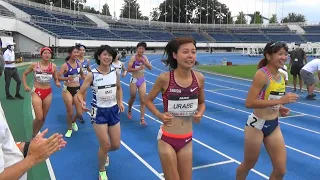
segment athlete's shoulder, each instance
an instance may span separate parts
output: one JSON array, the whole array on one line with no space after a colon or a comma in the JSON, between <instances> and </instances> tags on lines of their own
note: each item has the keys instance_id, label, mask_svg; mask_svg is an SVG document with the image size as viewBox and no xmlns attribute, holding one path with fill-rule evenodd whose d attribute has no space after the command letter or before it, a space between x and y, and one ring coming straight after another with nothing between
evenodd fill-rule
<instances>
[{"instance_id":1,"label":"athlete's shoulder","mask_svg":"<svg viewBox=\"0 0 320 180\"><path fill-rule=\"evenodd\" d=\"M201 72L197 71L193 71L195 75L199 80L203 80L204 78L204 76Z\"/></svg>"},{"instance_id":2,"label":"athlete's shoulder","mask_svg":"<svg viewBox=\"0 0 320 180\"><path fill-rule=\"evenodd\" d=\"M263 77L267 76L266 72L263 68L259 68L256 72L254 76L255 77L259 76L257 77Z\"/></svg>"},{"instance_id":3,"label":"athlete's shoulder","mask_svg":"<svg viewBox=\"0 0 320 180\"><path fill-rule=\"evenodd\" d=\"M259 82L259 84L267 84L268 82L268 75L267 75L265 70L262 68L261 68L257 70L253 78L253 82Z\"/></svg>"},{"instance_id":4,"label":"athlete's shoulder","mask_svg":"<svg viewBox=\"0 0 320 180\"><path fill-rule=\"evenodd\" d=\"M99 71L95 68L90 71L93 73L97 73Z\"/></svg>"},{"instance_id":5,"label":"athlete's shoulder","mask_svg":"<svg viewBox=\"0 0 320 180\"><path fill-rule=\"evenodd\" d=\"M36 67L38 65L39 61L38 62L34 62L30 64L30 67Z\"/></svg>"},{"instance_id":6,"label":"athlete's shoulder","mask_svg":"<svg viewBox=\"0 0 320 180\"><path fill-rule=\"evenodd\" d=\"M146 60L148 60L148 57L145 55L143 55L143 58Z\"/></svg>"},{"instance_id":7,"label":"athlete's shoulder","mask_svg":"<svg viewBox=\"0 0 320 180\"><path fill-rule=\"evenodd\" d=\"M170 77L170 70L169 72L165 72L161 73L160 74L158 78L161 79L166 79Z\"/></svg>"},{"instance_id":8,"label":"athlete's shoulder","mask_svg":"<svg viewBox=\"0 0 320 180\"><path fill-rule=\"evenodd\" d=\"M51 62L52 67L55 68L58 66L56 64Z\"/></svg>"}]
</instances>

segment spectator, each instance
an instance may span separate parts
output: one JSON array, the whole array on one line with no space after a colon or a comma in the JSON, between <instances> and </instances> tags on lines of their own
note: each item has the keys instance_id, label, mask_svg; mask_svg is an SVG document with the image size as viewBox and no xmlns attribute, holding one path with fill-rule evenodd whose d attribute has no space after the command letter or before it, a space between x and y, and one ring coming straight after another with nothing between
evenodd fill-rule
<instances>
[{"instance_id":1,"label":"spectator","mask_svg":"<svg viewBox=\"0 0 320 180\"><path fill-rule=\"evenodd\" d=\"M7 49L4 53L3 56L5 64L4 75L5 73L5 88L7 99L14 99L14 98L11 94L10 96L10 91L9 91L11 79L12 77L16 82L17 84L16 89L16 93L15 97L20 99L24 99L24 97L20 95L21 80L19 74L15 65L15 63L19 63L21 61L19 60L15 60L14 45L16 44L10 41L6 43Z\"/></svg>"},{"instance_id":2,"label":"spectator","mask_svg":"<svg viewBox=\"0 0 320 180\"><path fill-rule=\"evenodd\" d=\"M0 180L27 180L27 171L34 166L46 160L49 156L62 148L66 145L66 142L62 139L62 135L58 134L54 134L48 139L44 138L45 134L49 131L47 129L41 133L36 136L30 143L21 143L17 145L16 144L9 128L3 111L0 102ZM25 159L22 151L26 155Z\"/></svg>"},{"instance_id":3,"label":"spectator","mask_svg":"<svg viewBox=\"0 0 320 180\"><path fill-rule=\"evenodd\" d=\"M285 81L285 84L288 85L288 79L289 81L288 76L287 67L285 64L283 67L279 69L280 74L281 74Z\"/></svg>"},{"instance_id":4,"label":"spectator","mask_svg":"<svg viewBox=\"0 0 320 180\"><path fill-rule=\"evenodd\" d=\"M297 46L297 48L293 50L292 51L290 57L290 63L289 65L290 73L293 77L293 81L294 91L293 89L294 93L296 91L297 77L298 75L299 77L300 92L304 92L302 91L302 87L303 83L300 75L300 71L302 67L306 64L307 64L306 54L304 50L301 47L300 49L300 44L296 44Z\"/></svg>"},{"instance_id":5,"label":"spectator","mask_svg":"<svg viewBox=\"0 0 320 180\"><path fill-rule=\"evenodd\" d=\"M315 98L316 94L313 94L314 88L315 88L316 80L313 74L317 72L318 77L320 80L320 59L314 59L308 63L301 69L300 73L303 80L307 87L308 94L306 97L307 100L315 100Z\"/></svg>"},{"instance_id":6,"label":"spectator","mask_svg":"<svg viewBox=\"0 0 320 180\"><path fill-rule=\"evenodd\" d=\"M4 68L4 60L2 54L1 45L0 48L0 78L2 76Z\"/></svg>"}]
</instances>

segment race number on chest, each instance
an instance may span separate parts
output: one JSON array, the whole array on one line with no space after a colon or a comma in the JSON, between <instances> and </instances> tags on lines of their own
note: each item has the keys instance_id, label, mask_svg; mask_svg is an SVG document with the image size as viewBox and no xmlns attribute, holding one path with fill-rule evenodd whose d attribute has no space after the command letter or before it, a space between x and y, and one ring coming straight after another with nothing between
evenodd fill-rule
<instances>
[{"instance_id":1,"label":"race number on chest","mask_svg":"<svg viewBox=\"0 0 320 180\"><path fill-rule=\"evenodd\" d=\"M169 96L168 99L168 112L173 115L176 116L189 116L193 114L197 111L198 107L198 97L197 95L194 95L190 96Z\"/></svg>"},{"instance_id":2,"label":"race number on chest","mask_svg":"<svg viewBox=\"0 0 320 180\"><path fill-rule=\"evenodd\" d=\"M279 92L271 91L269 96L268 100L277 100L281 98L281 97L285 95L285 92ZM277 105L270 108L274 109L277 109L281 106L279 105Z\"/></svg>"},{"instance_id":3,"label":"race number on chest","mask_svg":"<svg viewBox=\"0 0 320 180\"><path fill-rule=\"evenodd\" d=\"M104 101L111 101L115 99L116 99L116 84L111 84L113 85L100 86L98 87L96 97L97 95L97 99Z\"/></svg>"}]
</instances>

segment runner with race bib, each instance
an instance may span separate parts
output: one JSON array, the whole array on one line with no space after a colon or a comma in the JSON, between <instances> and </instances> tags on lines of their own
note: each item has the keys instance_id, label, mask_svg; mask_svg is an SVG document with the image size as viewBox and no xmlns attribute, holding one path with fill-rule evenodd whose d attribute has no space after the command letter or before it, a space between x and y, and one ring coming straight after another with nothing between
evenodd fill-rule
<instances>
[{"instance_id":1,"label":"runner with race bib","mask_svg":"<svg viewBox=\"0 0 320 180\"><path fill-rule=\"evenodd\" d=\"M78 132L78 127L76 123L76 120L81 118L82 114L82 110L81 105L77 99L75 95L76 95L80 88L80 78L84 79L85 77L84 73L82 72L82 68L79 62L77 61L79 53L79 48L75 46L73 46L68 49L69 56L65 59L66 62L61 66L60 71L58 76L60 81L64 81L64 83L62 91L62 95L67 111L67 121L68 129L66 135L65 133L65 137L71 137L73 130ZM75 106L76 112L74 116L74 111L73 106Z\"/></svg>"},{"instance_id":2,"label":"runner with race bib","mask_svg":"<svg viewBox=\"0 0 320 180\"><path fill-rule=\"evenodd\" d=\"M128 63L128 65L127 72L131 72L132 73L132 77L130 79L130 98L128 102L128 111L127 115L128 119L132 119L132 114L131 110L136 97L137 89L139 94L140 100L140 124L144 126L148 124L146 123L144 118L145 112L145 103L146 85L144 71L145 73L145 68L152 69L152 67L148 59L144 54L145 48L146 50L147 45L145 42L141 42L137 44L137 53L134 57L133 55Z\"/></svg>"},{"instance_id":3,"label":"runner with race bib","mask_svg":"<svg viewBox=\"0 0 320 180\"><path fill-rule=\"evenodd\" d=\"M192 180L192 151L193 121L199 123L205 110L204 95L204 78L201 73L193 71L192 68L196 63L196 52L195 41L191 38L175 38L168 43L165 49L167 56L166 65L170 67L170 72L162 73L157 79L146 99L146 105L150 111L160 119L163 123L159 130L157 139L158 141L158 149L164 175L165 179L172 180L180 179L187 180ZM164 112L162 113L157 109L153 103L153 101L159 93L162 93Z\"/></svg>"},{"instance_id":4,"label":"runner with race bib","mask_svg":"<svg viewBox=\"0 0 320 180\"><path fill-rule=\"evenodd\" d=\"M57 72L55 63L50 62L52 55L52 50L48 47L43 47L40 51L41 60L37 62L31 64L22 75L22 81L26 92L31 92L32 101L32 105L35 113L35 118L33 122L33 129L32 138L34 138L38 133L43 126L47 115L51 105L52 99L52 90L50 82L54 79L56 87L60 87L61 85L56 75ZM26 78L31 72L34 72L34 86L32 89L28 86Z\"/></svg>"},{"instance_id":5,"label":"runner with race bib","mask_svg":"<svg viewBox=\"0 0 320 180\"><path fill-rule=\"evenodd\" d=\"M116 53L114 49L107 45L104 45L99 47L94 56L96 61L99 66L87 75L83 84L78 93L78 99L85 111L90 111L86 106L86 103L83 99L83 95L89 86L91 86L93 95L91 113L91 120L94 130L96 133L100 145L98 153L99 163L99 180L108 180L105 167L109 165L109 161L108 152L116 150L120 148L120 112L124 112L124 107L122 101L122 90L119 75L116 70L111 64L116 57Z\"/></svg>"},{"instance_id":6,"label":"runner with race bib","mask_svg":"<svg viewBox=\"0 0 320 180\"><path fill-rule=\"evenodd\" d=\"M254 167L258 159L260 152L261 144L264 143L273 164L273 170L270 176L270 179L282 179L286 170L286 151L283 137L279 125L279 114L282 116L289 116L290 110L282 105L286 104L296 102L298 97L296 94L290 93L286 93L285 88L285 80L279 72L278 70L283 67L287 59L288 46L283 42L270 42L265 46L264 53L264 58L259 62L258 69L255 75L246 100L246 108L253 108L253 112L249 116L245 128L245 137L244 160L237 169L236 180L245 180L250 169Z\"/></svg>"},{"instance_id":7,"label":"runner with race bib","mask_svg":"<svg viewBox=\"0 0 320 180\"><path fill-rule=\"evenodd\" d=\"M79 54L78 61L80 64L82 68L82 70L85 76L89 73L87 72L91 72L90 64L90 60L86 58L85 59L86 46L80 43L76 43L76 46L79 50ZM79 122L82 124L86 123L85 122L82 116L79 118ZM84 80L82 79L80 79L79 82L80 82L80 86L82 85ZM84 101L86 101L86 93L87 95L86 91L83 97L84 99Z\"/></svg>"}]
</instances>

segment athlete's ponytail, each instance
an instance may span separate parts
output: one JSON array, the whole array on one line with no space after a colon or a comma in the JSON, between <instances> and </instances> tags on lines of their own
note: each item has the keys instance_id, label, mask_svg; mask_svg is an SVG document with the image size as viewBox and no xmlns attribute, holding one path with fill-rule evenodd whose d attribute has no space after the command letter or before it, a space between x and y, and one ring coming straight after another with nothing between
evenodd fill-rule
<instances>
[{"instance_id":1,"label":"athlete's ponytail","mask_svg":"<svg viewBox=\"0 0 320 180\"><path fill-rule=\"evenodd\" d=\"M258 64L257 68L259 69L267 65L268 65L270 58L268 61L267 56L267 55L271 55L270 56L278 52L279 51L283 48L287 53L288 51L288 47L286 43L281 41L274 41L267 43L263 51L264 56L263 60L262 58Z\"/></svg>"},{"instance_id":2,"label":"athlete's ponytail","mask_svg":"<svg viewBox=\"0 0 320 180\"><path fill-rule=\"evenodd\" d=\"M262 59L261 59L259 63L258 64L257 68L259 69L267 65L268 63L268 61L266 57Z\"/></svg>"},{"instance_id":3,"label":"athlete's ponytail","mask_svg":"<svg viewBox=\"0 0 320 180\"><path fill-rule=\"evenodd\" d=\"M66 57L65 60L66 62L70 59L70 55Z\"/></svg>"},{"instance_id":4,"label":"athlete's ponytail","mask_svg":"<svg viewBox=\"0 0 320 180\"><path fill-rule=\"evenodd\" d=\"M75 49L79 50L79 46L71 46L70 48L69 46L67 53L68 51L68 55L65 59L65 61L68 61L71 57L73 50Z\"/></svg>"}]
</instances>

